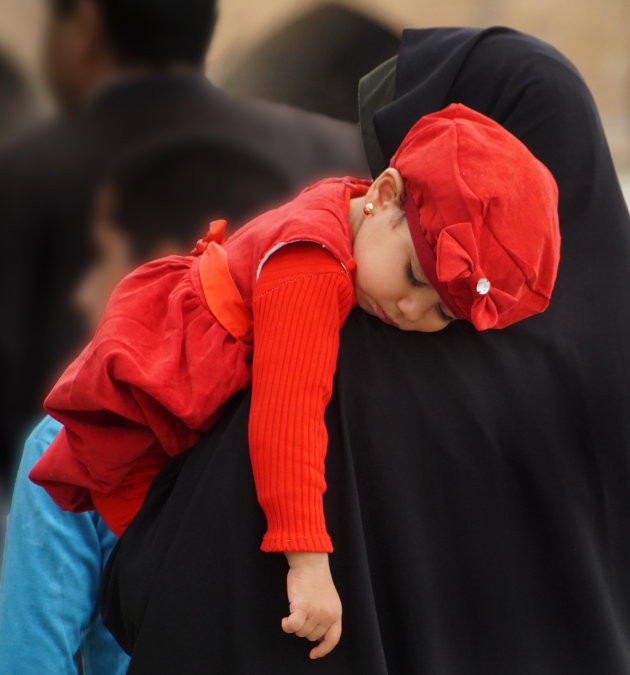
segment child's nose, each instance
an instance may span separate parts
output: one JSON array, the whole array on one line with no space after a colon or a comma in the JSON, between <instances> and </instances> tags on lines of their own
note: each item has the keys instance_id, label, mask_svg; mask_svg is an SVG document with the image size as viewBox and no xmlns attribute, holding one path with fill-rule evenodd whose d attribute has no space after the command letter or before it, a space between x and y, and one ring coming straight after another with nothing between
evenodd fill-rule
<instances>
[{"instance_id":1,"label":"child's nose","mask_svg":"<svg viewBox=\"0 0 630 675\"><path fill-rule=\"evenodd\" d=\"M415 323L420 320L429 308L429 303L422 297L420 293L412 293L399 299L398 304L398 309L407 321Z\"/></svg>"}]
</instances>

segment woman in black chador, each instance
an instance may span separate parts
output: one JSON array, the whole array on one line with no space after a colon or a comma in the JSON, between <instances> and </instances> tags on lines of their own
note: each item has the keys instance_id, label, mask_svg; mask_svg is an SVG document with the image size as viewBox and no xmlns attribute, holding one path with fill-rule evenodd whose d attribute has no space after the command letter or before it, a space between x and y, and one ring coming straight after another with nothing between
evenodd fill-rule
<instances>
[{"instance_id":1,"label":"woman in black chador","mask_svg":"<svg viewBox=\"0 0 630 675\"><path fill-rule=\"evenodd\" d=\"M256 500L247 449L248 394L237 397L217 428L194 449L166 466L111 558L102 592L105 622L132 656L130 674L294 675L301 673L388 675L628 675L630 664L630 221L593 100L575 68L550 46L507 28L406 30L398 56L364 79L361 89L362 120L372 171L377 175L418 117L459 101L495 119L522 140L553 173L559 186L562 257L553 299L547 312L501 331L480 333L458 321L440 335L401 333L357 311L351 314L343 330L334 394L327 411L329 439L325 509L335 549L330 566L345 609L342 640L331 654L315 663L308 660L309 643L281 632L280 621L286 610L282 557L258 551L265 520Z\"/></svg>"}]
</instances>

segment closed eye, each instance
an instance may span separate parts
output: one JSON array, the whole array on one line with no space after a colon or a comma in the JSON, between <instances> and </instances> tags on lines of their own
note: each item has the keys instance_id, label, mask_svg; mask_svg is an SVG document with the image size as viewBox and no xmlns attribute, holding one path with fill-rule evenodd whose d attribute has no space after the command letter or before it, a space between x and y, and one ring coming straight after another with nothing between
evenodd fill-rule
<instances>
[{"instance_id":1,"label":"closed eye","mask_svg":"<svg viewBox=\"0 0 630 675\"><path fill-rule=\"evenodd\" d=\"M410 282L413 286L420 287L424 287L428 285L428 284L416 278L414 274L413 269L411 263L409 263L407 269L407 275Z\"/></svg>"}]
</instances>

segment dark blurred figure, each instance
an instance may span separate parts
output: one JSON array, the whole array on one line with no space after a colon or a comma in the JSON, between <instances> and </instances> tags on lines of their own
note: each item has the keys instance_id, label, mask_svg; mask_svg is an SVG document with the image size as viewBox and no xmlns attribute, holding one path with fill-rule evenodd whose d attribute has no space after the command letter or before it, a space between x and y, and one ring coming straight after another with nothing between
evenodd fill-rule
<instances>
[{"instance_id":1,"label":"dark blurred figure","mask_svg":"<svg viewBox=\"0 0 630 675\"><path fill-rule=\"evenodd\" d=\"M71 291L89 260L86 221L94 184L104 165L129 147L185 129L219 132L226 143L237 142L284 177L293 190L326 174L362 174L364 158L356 128L301 111L265 103L232 100L208 82L201 71L217 14L214 0L46 0L48 13L44 45L45 70L52 92L66 113L36 129L26 137L10 142L0 152L0 221L7 254L2 273L2 324L0 328L0 366L3 404L0 422L1 474L5 475L11 463L11 452L20 445L26 428L39 412L42 395L84 338L70 301Z\"/></svg>"},{"instance_id":2,"label":"dark blurred figure","mask_svg":"<svg viewBox=\"0 0 630 675\"><path fill-rule=\"evenodd\" d=\"M96 328L114 286L132 269L148 259L174 254L188 254L198 238L206 234L209 218L223 217L236 226L288 189L285 179L247 150L212 136L186 133L175 138L134 148L108 167L96 191L88 232L95 253L75 291L73 299L89 333ZM94 675L122 675L127 669L128 659L102 624L96 603L102 567L117 539L96 512L73 513L61 511L45 491L28 479L29 471L57 434L61 423L47 416L38 424L26 442L15 485L0 585L0 660L5 672L56 675L74 671L74 654L80 649L85 672Z\"/></svg>"},{"instance_id":3,"label":"dark blurred figure","mask_svg":"<svg viewBox=\"0 0 630 675\"><path fill-rule=\"evenodd\" d=\"M8 56L0 48L0 141L9 135L17 132L33 121L37 108L34 96L26 79Z\"/></svg>"},{"instance_id":4,"label":"dark blurred figure","mask_svg":"<svg viewBox=\"0 0 630 675\"><path fill-rule=\"evenodd\" d=\"M260 97L270 101L282 102L340 119L357 122L358 114L356 92L359 80L363 74L397 53L401 37L375 21L352 9L331 4L318 7L279 29L244 57L230 74L225 84L226 90L234 94Z\"/></svg>"}]
</instances>

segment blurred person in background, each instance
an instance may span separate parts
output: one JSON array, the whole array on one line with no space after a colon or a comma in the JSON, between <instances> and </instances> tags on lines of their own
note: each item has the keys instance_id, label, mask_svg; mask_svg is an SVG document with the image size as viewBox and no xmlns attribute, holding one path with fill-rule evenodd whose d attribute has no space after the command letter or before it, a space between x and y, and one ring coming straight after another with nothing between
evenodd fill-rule
<instances>
[{"instance_id":1,"label":"blurred person in background","mask_svg":"<svg viewBox=\"0 0 630 675\"><path fill-rule=\"evenodd\" d=\"M43 54L46 78L63 114L0 148L0 221L7 252L11 252L2 272L0 351L3 408L0 420L1 473L5 481L21 438L39 412L42 394L85 337L69 297L90 257L86 225L90 201L97 176L111 159L131 146L183 129L212 131L255 152L262 161L285 179L293 192L325 174L366 174L358 130L352 125L275 104L231 99L212 85L204 76L203 65L217 14L214 0L46 0L47 18Z\"/></svg>"},{"instance_id":2,"label":"blurred person in background","mask_svg":"<svg viewBox=\"0 0 630 675\"><path fill-rule=\"evenodd\" d=\"M222 84L229 93L241 96L249 96L285 103L336 118L354 122L359 121L356 93L360 77L397 53L400 43L400 35L358 9L332 3L310 8L297 18L281 26L242 57L222 80Z\"/></svg>"},{"instance_id":3,"label":"blurred person in background","mask_svg":"<svg viewBox=\"0 0 630 675\"><path fill-rule=\"evenodd\" d=\"M96 512L72 513L61 511L45 491L27 479L31 468L52 441L62 425L46 416L27 439L15 484L0 585L0 661L2 672L15 674L62 675L76 673L75 654L80 650L85 672L94 675L116 675L126 672L128 659L101 623L97 600L102 569L117 539ZM212 136L186 134L132 151L108 168L95 197L90 225L86 230L96 253L72 297L88 333L95 330L113 287L138 264L161 255L188 254L192 242L204 235L210 218L223 217L237 224L276 200L289 189L284 177L247 149Z\"/></svg>"}]
</instances>

